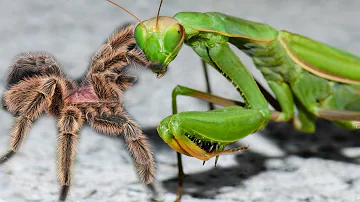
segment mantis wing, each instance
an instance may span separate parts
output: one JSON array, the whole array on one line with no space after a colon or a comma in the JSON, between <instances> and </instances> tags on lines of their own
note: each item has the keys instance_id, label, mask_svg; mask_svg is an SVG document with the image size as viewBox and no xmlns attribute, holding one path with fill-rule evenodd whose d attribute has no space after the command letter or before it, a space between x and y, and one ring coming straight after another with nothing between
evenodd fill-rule
<instances>
[{"instance_id":1,"label":"mantis wing","mask_svg":"<svg viewBox=\"0 0 360 202\"><path fill-rule=\"evenodd\" d=\"M288 54L296 64L297 64L308 71L316 75L330 80L339 82L343 83L354 84L360 85L360 58L347 52L300 35L295 34L285 31L281 31L279 34L280 42L283 46Z\"/></svg>"}]
</instances>

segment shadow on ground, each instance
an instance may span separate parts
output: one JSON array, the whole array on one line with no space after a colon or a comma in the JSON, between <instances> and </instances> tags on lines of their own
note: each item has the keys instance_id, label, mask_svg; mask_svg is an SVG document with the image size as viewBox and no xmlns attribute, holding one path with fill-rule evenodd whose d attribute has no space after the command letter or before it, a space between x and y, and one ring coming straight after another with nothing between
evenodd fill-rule
<instances>
[{"instance_id":1,"label":"shadow on ground","mask_svg":"<svg viewBox=\"0 0 360 202\"><path fill-rule=\"evenodd\" d=\"M242 181L253 176L257 175L262 172L266 171L265 161L272 158L283 159L290 156L297 156L303 158L318 158L356 164L359 164L358 156L352 158L345 156L342 152L343 149L353 147L360 147L360 130L355 130L351 131L339 128L327 120L318 119L316 124L317 128L315 133L311 134L300 132L295 129L290 125L286 123L271 123L262 131L261 136L275 143L278 147L282 149L285 155L281 157L270 157L249 151L242 152L235 155L236 162L235 166L223 168L219 166L207 171L186 175L184 183L184 193L196 198L206 198L210 199L215 197L221 188L232 186L239 187L243 186ZM148 135L151 142L156 150L171 150L157 134L156 129L151 128L144 131ZM169 192L176 193L178 179L175 177L162 182L164 188Z\"/></svg>"}]
</instances>

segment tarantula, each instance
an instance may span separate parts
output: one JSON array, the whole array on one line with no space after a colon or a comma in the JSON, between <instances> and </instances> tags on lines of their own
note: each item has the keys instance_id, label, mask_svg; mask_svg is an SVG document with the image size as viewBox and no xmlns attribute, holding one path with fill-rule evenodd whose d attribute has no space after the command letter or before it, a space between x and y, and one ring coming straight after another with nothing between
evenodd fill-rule
<instances>
[{"instance_id":1,"label":"tarantula","mask_svg":"<svg viewBox=\"0 0 360 202\"><path fill-rule=\"evenodd\" d=\"M148 61L141 51L137 48L133 34L134 26L128 25L115 32L93 57L88 72L78 84L74 81L67 79L55 59L46 54L24 54L16 58L9 70L7 88L3 98L3 106L16 117L11 134L9 149L7 153L0 158L0 164L4 163L16 153L31 127L32 122L44 112L49 114L56 118L60 134L58 138L57 157L57 165L58 179L61 186L59 201L65 201L69 191L77 141L79 137L79 132L85 121L93 128L99 132L117 136L123 135L128 149L134 161L137 172L141 180L149 185L154 179L155 168L153 155L148 146L147 139L143 134L138 124L132 120L128 114L124 111L122 97L123 91L134 84L136 77L124 70L129 64L148 66Z\"/></svg>"}]
</instances>

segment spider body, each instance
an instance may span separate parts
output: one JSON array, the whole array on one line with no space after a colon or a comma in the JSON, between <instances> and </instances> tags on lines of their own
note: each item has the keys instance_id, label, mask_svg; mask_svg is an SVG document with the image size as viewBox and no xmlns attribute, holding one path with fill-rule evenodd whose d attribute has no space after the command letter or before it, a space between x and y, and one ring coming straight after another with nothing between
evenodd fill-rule
<instances>
[{"instance_id":1,"label":"spider body","mask_svg":"<svg viewBox=\"0 0 360 202\"><path fill-rule=\"evenodd\" d=\"M125 89L134 84L136 77L125 71L125 67L131 64L147 66L147 59L137 47L133 35L133 27L129 25L115 32L94 56L88 72L80 82L76 82L67 78L57 63L51 56L44 54L25 54L17 57L11 66L8 76L7 90L4 94L3 101L4 107L15 116L15 122L11 134L9 149L7 153L0 158L0 164L5 162L16 153L31 127L32 122L44 113L49 114L55 118L60 132L57 149L57 169L59 182L61 186L60 201L65 201L69 190L75 156L76 145L80 135L79 132L84 123L88 123L92 128L99 132L116 136L123 135L130 154L133 158L139 176L142 181L148 184L153 181L155 171L154 160L146 139L137 123L133 121L123 108L122 94Z\"/></svg>"}]
</instances>

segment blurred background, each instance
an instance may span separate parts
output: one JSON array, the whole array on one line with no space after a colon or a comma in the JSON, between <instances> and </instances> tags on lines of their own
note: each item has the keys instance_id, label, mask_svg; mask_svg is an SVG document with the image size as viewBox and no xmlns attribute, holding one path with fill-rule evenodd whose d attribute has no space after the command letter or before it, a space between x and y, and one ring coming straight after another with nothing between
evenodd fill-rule
<instances>
[{"instance_id":1,"label":"blurred background","mask_svg":"<svg viewBox=\"0 0 360 202\"><path fill-rule=\"evenodd\" d=\"M215 169L213 159L202 166L202 162L193 158L184 157L185 172L189 175L185 178L184 201L360 201L360 175L358 161L360 154L360 135L358 131L347 131L337 128L325 121L319 120L316 134L304 134L296 131L286 124L271 124L264 131L249 136L235 146L250 144L250 150L242 153L220 157L218 165ZM10 1L0 0L0 94L4 92L5 75L14 57L25 52L46 52L55 57L70 78L78 78L85 73L94 54L116 29L129 22L137 24L135 20L125 12L104 0L70 0L56 1L26 0ZM222 1L212 0L183 1L165 0L161 12L162 16L171 16L181 11L196 11L201 12L216 11L268 24L279 30L283 29L309 37L356 54L360 53L359 1L323 0L314 1L310 0L297 1L279 0L226 0ZM178 84L205 91L205 83L199 57L189 48L185 46L178 56L170 65L167 74L161 79L156 79L149 69L132 69L138 77L138 83L125 93L126 108L148 135L157 160L157 188L164 201L171 201L175 200L177 171L175 153L156 136L155 128L160 120L171 114L171 91ZM129 157L122 141L99 135L88 127L84 127L80 140L69 201L149 201L150 195L144 186L138 181ZM35 123L29 135L16 157L0 168L0 202L28 201L56 201L58 194L58 185L56 177L56 138L58 133L55 120L44 116ZM143 20L155 17L159 0L140 0L124 1L114 1L125 7ZM214 94L234 99L242 100L231 84L214 70L209 69L212 88ZM0 113L1 124L0 153L7 150L8 136L13 120L10 114L1 108ZM181 97L178 100L180 111L197 110L207 110L206 103L194 99ZM249 58L242 53L236 51L249 70L266 86Z\"/></svg>"}]
</instances>

